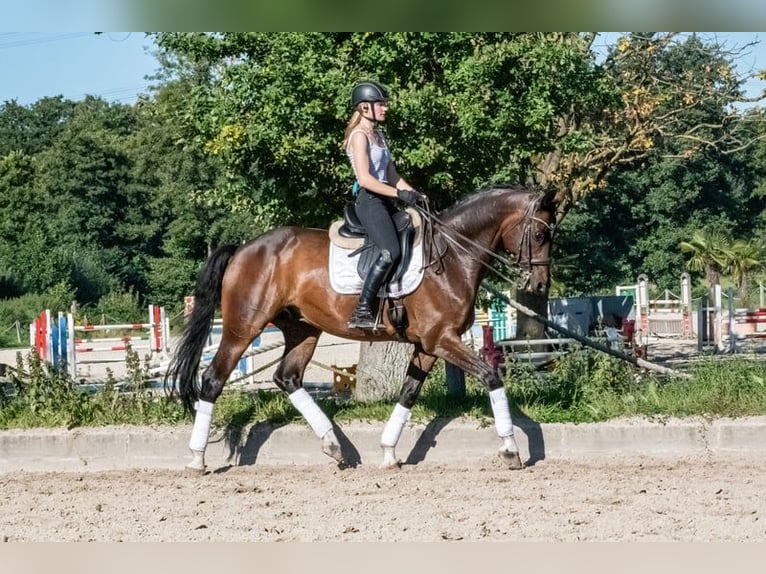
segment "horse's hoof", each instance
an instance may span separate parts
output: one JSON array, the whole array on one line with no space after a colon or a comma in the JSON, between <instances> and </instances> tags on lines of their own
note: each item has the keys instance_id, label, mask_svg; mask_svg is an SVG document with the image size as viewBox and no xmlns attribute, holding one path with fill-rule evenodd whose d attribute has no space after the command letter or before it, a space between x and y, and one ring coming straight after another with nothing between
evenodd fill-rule
<instances>
[{"instance_id":1,"label":"horse's hoof","mask_svg":"<svg viewBox=\"0 0 766 574\"><path fill-rule=\"evenodd\" d=\"M201 466L191 463L185 466L186 471L191 474L198 474L200 475L205 473L206 469L205 465Z\"/></svg>"},{"instance_id":2,"label":"horse's hoof","mask_svg":"<svg viewBox=\"0 0 766 574\"><path fill-rule=\"evenodd\" d=\"M321 449L323 453L332 458L339 464L343 464L343 460L342 451L340 445L336 442L326 438L322 442Z\"/></svg>"},{"instance_id":3,"label":"horse's hoof","mask_svg":"<svg viewBox=\"0 0 766 574\"><path fill-rule=\"evenodd\" d=\"M396 457L394 448L389 446L382 446L383 454L383 459L380 465L380 469L392 469L396 470L400 469L402 465L402 461Z\"/></svg>"},{"instance_id":4,"label":"horse's hoof","mask_svg":"<svg viewBox=\"0 0 766 574\"><path fill-rule=\"evenodd\" d=\"M385 460L380 464L380 469L385 470L397 470L401 469L402 465L402 461L397 459L398 460L390 461Z\"/></svg>"},{"instance_id":5,"label":"horse's hoof","mask_svg":"<svg viewBox=\"0 0 766 574\"><path fill-rule=\"evenodd\" d=\"M518 452L504 450L502 449L498 452L498 456L505 465L511 470L519 470L523 468L523 464L521 460L520 456Z\"/></svg>"},{"instance_id":6,"label":"horse's hoof","mask_svg":"<svg viewBox=\"0 0 766 574\"><path fill-rule=\"evenodd\" d=\"M185 466L186 470L192 472L201 474L205 472L206 466L204 460L204 451L191 450L192 456L192 461Z\"/></svg>"}]
</instances>

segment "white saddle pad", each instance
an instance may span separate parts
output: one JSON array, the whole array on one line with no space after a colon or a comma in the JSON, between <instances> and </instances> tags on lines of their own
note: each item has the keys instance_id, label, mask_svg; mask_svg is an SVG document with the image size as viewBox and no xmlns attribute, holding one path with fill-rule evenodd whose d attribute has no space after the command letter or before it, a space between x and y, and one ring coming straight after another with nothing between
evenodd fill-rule
<instances>
[{"instance_id":1,"label":"white saddle pad","mask_svg":"<svg viewBox=\"0 0 766 574\"><path fill-rule=\"evenodd\" d=\"M361 292L363 282L356 271L360 255L349 256L355 249L340 247L331 241L329 260L329 275L332 288L337 292L343 294L357 294ZM419 286L424 274L422 241L414 247L410 262L400 281L381 287L379 297L390 297L395 298L404 296L414 291Z\"/></svg>"}]
</instances>

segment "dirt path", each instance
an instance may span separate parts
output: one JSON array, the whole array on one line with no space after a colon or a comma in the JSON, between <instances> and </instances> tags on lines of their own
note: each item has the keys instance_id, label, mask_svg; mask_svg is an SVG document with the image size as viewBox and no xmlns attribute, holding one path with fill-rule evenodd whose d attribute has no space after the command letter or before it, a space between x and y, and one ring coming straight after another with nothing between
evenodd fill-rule
<instances>
[{"instance_id":1,"label":"dirt path","mask_svg":"<svg viewBox=\"0 0 766 574\"><path fill-rule=\"evenodd\" d=\"M476 466L419 463L390 473L368 466L340 470L331 464L310 466L249 466L225 468L200 477L169 470L139 470L75 473L40 473L18 472L0 474L0 540L13 541L386 541L499 540L562 541L589 540L652 541L766 541L766 499L761 488L765 461L717 458L713 460L661 460L657 459L572 461L546 460L517 473L500 469L491 458Z\"/></svg>"}]
</instances>

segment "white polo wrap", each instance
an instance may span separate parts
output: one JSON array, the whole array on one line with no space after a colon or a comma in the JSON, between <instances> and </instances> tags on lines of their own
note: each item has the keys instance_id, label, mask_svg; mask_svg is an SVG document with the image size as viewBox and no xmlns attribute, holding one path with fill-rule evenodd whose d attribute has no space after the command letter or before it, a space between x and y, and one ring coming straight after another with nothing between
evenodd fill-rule
<instances>
[{"instance_id":1,"label":"white polo wrap","mask_svg":"<svg viewBox=\"0 0 766 574\"><path fill-rule=\"evenodd\" d=\"M205 451L207 446L213 413L214 408L214 404L210 402L200 400L195 403L196 414L190 441L189 448L196 451Z\"/></svg>"},{"instance_id":2,"label":"white polo wrap","mask_svg":"<svg viewBox=\"0 0 766 574\"><path fill-rule=\"evenodd\" d=\"M322 438L328 432L332 429L332 424L325 414L316 403L309 393L303 387L288 396L293 405L301 414L308 423L318 438Z\"/></svg>"},{"instance_id":3,"label":"white polo wrap","mask_svg":"<svg viewBox=\"0 0 766 574\"><path fill-rule=\"evenodd\" d=\"M381 446L395 447L398 443L403 429L409 419L411 414L411 410L397 403L389 419L384 428L381 439Z\"/></svg>"},{"instance_id":4,"label":"white polo wrap","mask_svg":"<svg viewBox=\"0 0 766 574\"><path fill-rule=\"evenodd\" d=\"M513 435L513 426L505 388L502 387L489 392L489 396L494 418L496 430L499 437L504 437Z\"/></svg>"}]
</instances>

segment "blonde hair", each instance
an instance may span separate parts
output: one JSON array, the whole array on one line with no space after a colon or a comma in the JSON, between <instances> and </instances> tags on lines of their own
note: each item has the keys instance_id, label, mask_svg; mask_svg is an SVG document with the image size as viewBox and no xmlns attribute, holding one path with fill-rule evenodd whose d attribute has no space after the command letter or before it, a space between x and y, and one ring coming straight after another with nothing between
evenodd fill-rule
<instances>
[{"instance_id":1,"label":"blonde hair","mask_svg":"<svg viewBox=\"0 0 766 574\"><path fill-rule=\"evenodd\" d=\"M344 134L344 138L342 146L343 150L346 150L347 148L352 131L356 128L361 121L362 115L357 108L353 113L346 127Z\"/></svg>"}]
</instances>

